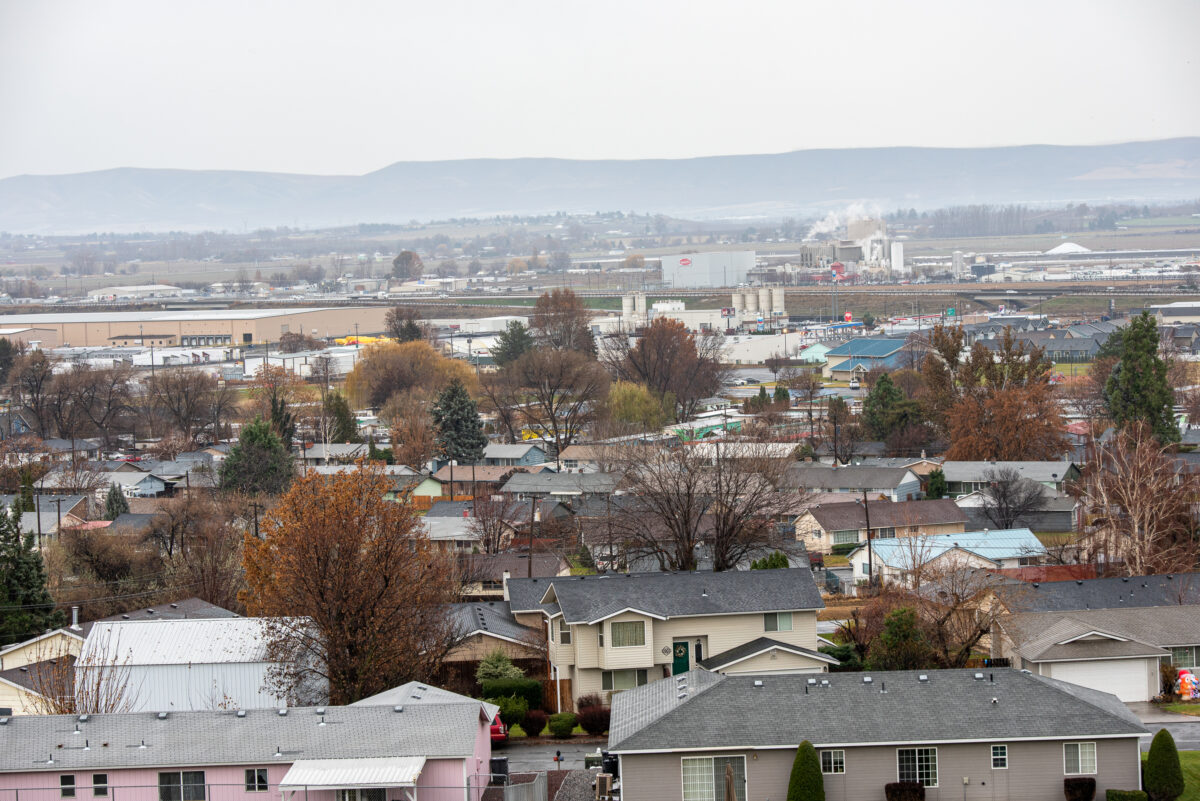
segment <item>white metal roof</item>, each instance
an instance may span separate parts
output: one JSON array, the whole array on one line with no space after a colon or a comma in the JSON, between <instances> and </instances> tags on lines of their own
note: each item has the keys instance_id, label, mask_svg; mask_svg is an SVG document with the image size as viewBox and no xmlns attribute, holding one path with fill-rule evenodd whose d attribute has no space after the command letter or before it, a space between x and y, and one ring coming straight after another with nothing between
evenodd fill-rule
<instances>
[{"instance_id":1,"label":"white metal roof","mask_svg":"<svg viewBox=\"0 0 1200 801\"><path fill-rule=\"evenodd\" d=\"M171 665L234 663L259 663L267 661L265 633L266 621L258 618L223 618L219 619L188 619L97 622L88 634L79 659L86 664Z\"/></svg>"},{"instance_id":2,"label":"white metal roof","mask_svg":"<svg viewBox=\"0 0 1200 801\"><path fill-rule=\"evenodd\" d=\"M254 309L239 309L155 311L87 312L69 311L50 313L0 315L0 326L33 325L40 324L136 322L167 322L209 320L250 320L277 317L295 314L333 310L333 307ZM356 307L342 307L340 311L355 312Z\"/></svg>"},{"instance_id":3,"label":"white metal roof","mask_svg":"<svg viewBox=\"0 0 1200 801\"><path fill-rule=\"evenodd\" d=\"M294 762L280 783L280 790L299 788L320 789L380 788L414 785L420 775L426 761L424 757L381 757L377 758L298 760Z\"/></svg>"}]
</instances>

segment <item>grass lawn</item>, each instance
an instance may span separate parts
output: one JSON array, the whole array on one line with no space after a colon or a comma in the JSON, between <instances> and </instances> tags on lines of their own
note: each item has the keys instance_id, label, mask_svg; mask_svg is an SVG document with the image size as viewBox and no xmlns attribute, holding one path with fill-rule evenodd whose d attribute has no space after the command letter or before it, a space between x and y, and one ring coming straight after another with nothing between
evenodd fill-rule
<instances>
[{"instance_id":1,"label":"grass lawn","mask_svg":"<svg viewBox=\"0 0 1200 801\"><path fill-rule=\"evenodd\" d=\"M1200 716L1200 703L1187 703L1181 702L1166 705L1162 708L1166 711L1193 716ZM1200 752L1196 752L1199 756Z\"/></svg>"},{"instance_id":2,"label":"grass lawn","mask_svg":"<svg viewBox=\"0 0 1200 801\"><path fill-rule=\"evenodd\" d=\"M1035 535L1046 548L1062 546L1070 543L1074 535L1069 532L1035 532Z\"/></svg>"},{"instance_id":3,"label":"grass lawn","mask_svg":"<svg viewBox=\"0 0 1200 801\"><path fill-rule=\"evenodd\" d=\"M849 564L848 557L843 555L828 554L824 556L824 564L829 567L845 566Z\"/></svg>"},{"instance_id":4,"label":"grass lawn","mask_svg":"<svg viewBox=\"0 0 1200 801\"><path fill-rule=\"evenodd\" d=\"M1180 751L1179 755L1185 782L1185 788L1183 793L1176 801L1200 801L1200 751ZM1147 754L1142 754L1143 765L1147 759Z\"/></svg>"}]
</instances>

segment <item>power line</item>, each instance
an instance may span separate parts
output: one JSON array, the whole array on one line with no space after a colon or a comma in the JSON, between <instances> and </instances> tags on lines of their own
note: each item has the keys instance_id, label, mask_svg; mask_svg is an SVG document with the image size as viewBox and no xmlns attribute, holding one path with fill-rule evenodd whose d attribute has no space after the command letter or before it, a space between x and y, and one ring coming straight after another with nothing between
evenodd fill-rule
<instances>
[{"instance_id":1,"label":"power line","mask_svg":"<svg viewBox=\"0 0 1200 801\"><path fill-rule=\"evenodd\" d=\"M136 598L159 594L169 589L180 589L192 587L202 584L204 581L196 581L188 584L175 585L170 588L160 588L143 592L88 599L66 601L47 604L13 606L9 605L0 606L0 613L4 612L41 609L50 609L92 603Z\"/></svg>"}]
</instances>

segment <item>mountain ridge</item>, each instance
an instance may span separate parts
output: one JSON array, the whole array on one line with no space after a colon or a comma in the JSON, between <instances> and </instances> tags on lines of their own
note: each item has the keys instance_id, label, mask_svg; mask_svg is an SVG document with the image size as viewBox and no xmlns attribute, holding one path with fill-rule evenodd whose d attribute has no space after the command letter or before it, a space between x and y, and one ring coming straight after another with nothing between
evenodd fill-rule
<instances>
[{"instance_id":1,"label":"mountain ridge","mask_svg":"<svg viewBox=\"0 0 1200 801\"><path fill-rule=\"evenodd\" d=\"M807 216L857 203L889 210L899 207L929 208L970 203L1044 203L1176 200L1200 197L1200 136L1103 145L1026 145L984 148L823 148L776 153L667 159L567 159L544 157L397 162L360 175L312 175L278 172L122 167L83 173L15 176L0 180L0 230L16 233L82 233L94 231L239 230L286 225L311 228L335 225L537 213L635 210L701 218Z\"/></svg>"}]
</instances>

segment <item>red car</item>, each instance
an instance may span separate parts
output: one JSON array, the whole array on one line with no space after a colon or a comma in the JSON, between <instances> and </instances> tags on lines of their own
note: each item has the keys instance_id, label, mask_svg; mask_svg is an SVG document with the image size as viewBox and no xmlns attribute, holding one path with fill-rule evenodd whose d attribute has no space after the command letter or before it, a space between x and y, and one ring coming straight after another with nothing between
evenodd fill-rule
<instances>
[{"instance_id":1,"label":"red car","mask_svg":"<svg viewBox=\"0 0 1200 801\"><path fill-rule=\"evenodd\" d=\"M490 731L490 736L492 744L502 744L506 742L508 736L507 729L498 712L491 724Z\"/></svg>"}]
</instances>

